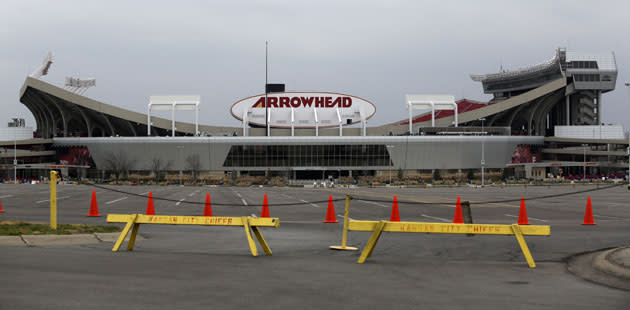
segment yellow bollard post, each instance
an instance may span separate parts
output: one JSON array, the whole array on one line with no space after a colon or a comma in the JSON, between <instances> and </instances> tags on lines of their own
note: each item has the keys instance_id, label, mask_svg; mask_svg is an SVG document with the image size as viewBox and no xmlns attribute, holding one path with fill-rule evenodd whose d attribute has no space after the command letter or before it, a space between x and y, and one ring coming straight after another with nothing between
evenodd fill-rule
<instances>
[{"instance_id":1,"label":"yellow bollard post","mask_svg":"<svg viewBox=\"0 0 630 310\"><path fill-rule=\"evenodd\" d=\"M357 251L359 249L355 247L348 247L347 244L347 235L349 223L349 209L351 197L348 195L346 195L345 207L344 220L343 230L342 237L342 245L340 246L330 246L330 249L339 250Z\"/></svg>"},{"instance_id":2,"label":"yellow bollard post","mask_svg":"<svg viewBox=\"0 0 630 310\"><path fill-rule=\"evenodd\" d=\"M56 192L57 172L53 170L50 173L50 228L56 230L57 228L57 197Z\"/></svg>"}]
</instances>

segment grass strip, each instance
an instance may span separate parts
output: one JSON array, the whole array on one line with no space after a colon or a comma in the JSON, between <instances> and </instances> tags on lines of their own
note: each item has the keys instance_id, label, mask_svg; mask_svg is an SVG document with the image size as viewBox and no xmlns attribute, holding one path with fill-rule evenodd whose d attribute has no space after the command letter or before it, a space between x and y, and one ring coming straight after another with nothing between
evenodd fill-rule
<instances>
[{"instance_id":1,"label":"grass strip","mask_svg":"<svg viewBox=\"0 0 630 310\"><path fill-rule=\"evenodd\" d=\"M33 223L18 221L0 221L0 235L7 235L11 236L20 235L42 235L46 234L65 235L76 234L99 233L119 232L122 228L115 226L96 225L74 224L58 224L56 230L50 228L49 224L45 223Z\"/></svg>"}]
</instances>

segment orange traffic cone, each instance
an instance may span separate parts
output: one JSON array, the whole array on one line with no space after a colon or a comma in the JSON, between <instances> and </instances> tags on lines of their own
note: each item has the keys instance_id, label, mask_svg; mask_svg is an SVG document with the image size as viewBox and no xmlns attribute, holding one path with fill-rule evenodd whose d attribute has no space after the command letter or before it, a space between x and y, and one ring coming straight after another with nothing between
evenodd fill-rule
<instances>
[{"instance_id":1,"label":"orange traffic cone","mask_svg":"<svg viewBox=\"0 0 630 310\"><path fill-rule=\"evenodd\" d=\"M147 207L145 214L146 215L155 215L154 204L152 194L152 192L149 192L148 202Z\"/></svg>"},{"instance_id":2,"label":"orange traffic cone","mask_svg":"<svg viewBox=\"0 0 630 310\"><path fill-rule=\"evenodd\" d=\"M269 212L269 208L267 194L264 194L264 198L261 215L261 218L269 218L270 216Z\"/></svg>"},{"instance_id":3,"label":"orange traffic cone","mask_svg":"<svg viewBox=\"0 0 630 310\"><path fill-rule=\"evenodd\" d=\"M526 209L526 205L524 199L524 197L522 196L520 205L518 221L517 224L520 225L530 225L530 223L528 221L527 213Z\"/></svg>"},{"instance_id":4,"label":"orange traffic cone","mask_svg":"<svg viewBox=\"0 0 630 310\"><path fill-rule=\"evenodd\" d=\"M323 223L338 223L335 213L334 204L332 200L332 195L329 195L329 199L326 216L325 222L324 220Z\"/></svg>"},{"instance_id":5,"label":"orange traffic cone","mask_svg":"<svg viewBox=\"0 0 630 310\"><path fill-rule=\"evenodd\" d=\"M397 197L395 194L393 200L392 210L390 218L390 221L395 222L400 222L400 218L398 204Z\"/></svg>"},{"instance_id":6,"label":"orange traffic cone","mask_svg":"<svg viewBox=\"0 0 630 310\"><path fill-rule=\"evenodd\" d=\"M2 205L0 201L0 213L4 213L5 212L2 208Z\"/></svg>"},{"instance_id":7,"label":"orange traffic cone","mask_svg":"<svg viewBox=\"0 0 630 310\"><path fill-rule=\"evenodd\" d=\"M99 217L102 215L98 214L98 208L97 201L94 189L92 192L90 207L89 214L88 214L85 216L92 217Z\"/></svg>"},{"instance_id":8,"label":"orange traffic cone","mask_svg":"<svg viewBox=\"0 0 630 310\"><path fill-rule=\"evenodd\" d=\"M453 222L451 223L460 224L464 224L463 215L461 204L461 199L459 195L457 198L457 200L456 207Z\"/></svg>"},{"instance_id":9,"label":"orange traffic cone","mask_svg":"<svg viewBox=\"0 0 630 310\"><path fill-rule=\"evenodd\" d=\"M588 195L585 213L584 218L582 225L596 225L596 223L594 221L592 207L591 201L591 197L589 196Z\"/></svg>"},{"instance_id":10,"label":"orange traffic cone","mask_svg":"<svg viewBox=\"0 0 630 310\"><path fill-rule=\"evenodd\" d=\"M213 216L212 213L211 202L209 193L206 194L206 199L204 207L204 212L203 216L208 216L212 217Z\"/></svg>"}]
</instances>

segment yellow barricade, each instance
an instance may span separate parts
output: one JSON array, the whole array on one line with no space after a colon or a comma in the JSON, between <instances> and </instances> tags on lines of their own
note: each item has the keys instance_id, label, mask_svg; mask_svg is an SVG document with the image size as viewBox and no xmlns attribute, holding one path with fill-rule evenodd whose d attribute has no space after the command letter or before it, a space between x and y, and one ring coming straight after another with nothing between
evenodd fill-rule
<instances>
[{"instance_id":1,"label":"yellow barricade","mask_svg":"<svg viewBox=\"0 0 630 310\"><path fill-rule=\"evenodd\" d=\"M471 234L494 235L514 235L518 242L530 268L536 268L535 263L523 236L527 235L536 236L550 236L550 226L534 225L521 225L513 224L509 225L489 224L461 224L418 222L404 222L376 221L366 221L350 220L348 230L353 231L371 231L373 232L366 246L358 259L358 263L363 263L370 257L377 242L382 232L424 233L447 234Z\"/></svg>"},{"instance_id":2,"label":"yellow barricade","mask_svg":"<svg viewBox=\"0 0 630 310\"><path fill-rule=\"evenodd\" d=\"M114 223L127 223L111 251L117 252L131 229L131 234L128 243L127 250L133 250L133 248L140 224L156 224L179 225L221 226L240 226L244 227L250 250L253 256L258 256L257 248L250 231L251 230L260 244L266 255L272 255L272 252L262 235L259 227L271 227L278 228L280 223L278 218L256 218L244 216L242 217L219 217L197 216L153 215L131 214L109 214L107 218L107 222Z\"/></svg>"}]
</instances>

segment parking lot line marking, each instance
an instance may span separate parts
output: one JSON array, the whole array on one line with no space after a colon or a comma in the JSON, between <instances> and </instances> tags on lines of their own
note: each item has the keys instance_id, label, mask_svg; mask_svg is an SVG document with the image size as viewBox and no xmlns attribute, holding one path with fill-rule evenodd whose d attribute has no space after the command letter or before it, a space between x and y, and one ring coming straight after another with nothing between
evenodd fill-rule
<instances>
[{"instance_id":1,"label":"parking lot line marking","mask_svg":"<svg viewBox=\"0 0 630 310\"><path fill-rule=\"evenodd\" d=\"M241 200L243 204L243 205L248 206L248 204L245 199L241 198Z\"/></svg>"},{"instance_id":2,"label":"parking lot line marking","mask_svg":"<svg viewBox=\"0 0 630 310\"><path fill-rule=\"evenodd\" d=\"M48 199L44 200L36 201L37 204L50 201L51 200ZM66 199L64 198L69 198L72 196L63 196L61 197L57 197L57 200Z\"/></svg>"},{"instance_id":3,"label":"parking lot line marking","mask_svg":"<svg viewBox=\"0 0 630 310\"><path fill-rule=\"evenodd\" d=\"M424 214L422 214L420 215L427 218L439 220L445 222L451 222L450 220L438 217L435 217Z\"/></svg>"},{"instance_id":4,"label":"parking lot line marking","mask_svg":"<svg viewBox=\"0 0 630 310\"><path fill-rule=\"evenodd\" d=\"M107 204L112 204L117 202L128 198L129 197L123 197L107 202L105 203Z\"/></svg>"},{"instance_id":5,"label":"parking lot line marking","mask_svg":"<svg viewBox=\"0 0 630 310\"><path fill-rule=\"evenodd\" d=\"M175 205L178 206L182 203L181 202L185 200L185 198L180 199Z\"/></svg>"},{"instance_id":6,"label":"parking lot line marking","mask_svg":"<svg viewBox=\"0 0 630 310\"><path fill-rule=\"evenodd\" d=\"M615 219L624 220L628 219L629 218L615 217L611 216L599 215L594 215L594 217L602 217Z\"/></svg>"},{"instance_id":7,"label":"parking lot line marking","mask_svg":"<svg viewBox=\"0 0 630 310\"><path fill-rule=\"evenodd\" d=\"M299 200L305 203L309 203L310 205L314 207L319 208L319 206L313 203L311 203L305 200Z\"/></svg>"},{"instance_id":8,"label":"parking lot line marking","mask_svg":"<svg viewBox=\"0 0 630 310\"><path fill-rule=\"evenodd\" d=\"M2 195L4 196L0 196L0 198L6 198L13 197L13 195Z\"/></svg>"},{"instance_id":9,"label":"parking lot line marking","mask_svg":"<svg viewBox=\"0 0 630 310\"><path fill-rule=\"evenodd\" d=\"M151 193L148 191L140 194L138 195L145 195Z\"/></svg>"},{"instance_id":10,"label":"parking lot line marking","mask_svg":"<svg viewBox=\"0 0 630 310\"><path fill-rule=\"evenodd\" d=\"M200 191L201 190L197 190L193 192L188 195L190 197L194 196L194 195Z\"/></svg>"},{"instance_id":11,"label":"parking lot line marking","mask_svg":"<svg viewBox=\"0 0 630 310\"><path fill-rule=\"evenodd\" d=\"M548 220L539 219L531 217L528 217L528 219L536 220L544 222L548 222ZM508 214L504 214L505 216L517 218L520 216L518 216Z\"/></svg>"},{"instance_id":12,"label":"parking lot line marking","mask_svg":"<svg viewBox=\"0 0 630 310\"><path fill-rule=\"evenodd\" d=\"M344 214L338 214L336 215L342 218L344 217ZM350 220L356 220L350 217L347 218Z\"/></svg>"},{"instance_id":13,"label":"parking lot line marking","mask_svg":"<svg viewBox=\"0 0 630 310\"><path fill-rule=\"evenodd\" d=\"M384 208L388 208L389 207L380 203L369 201L363 201L363 202L375 205L380 206Z\"/></svg>"}]
</instances>

